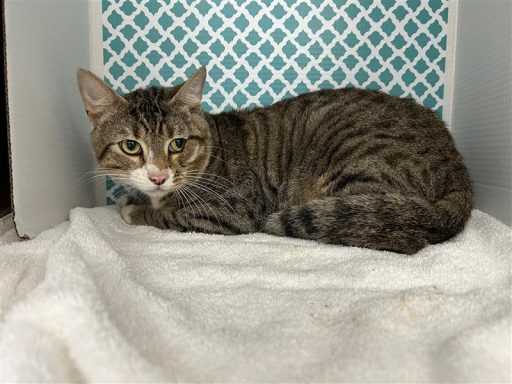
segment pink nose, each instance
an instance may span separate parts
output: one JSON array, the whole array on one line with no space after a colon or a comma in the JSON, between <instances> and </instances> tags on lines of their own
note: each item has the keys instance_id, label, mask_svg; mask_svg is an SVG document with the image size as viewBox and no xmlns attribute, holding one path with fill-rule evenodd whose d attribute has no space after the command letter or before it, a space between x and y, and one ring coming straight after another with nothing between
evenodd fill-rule
<instances>
[{"instance_id":1,"label":"pink nose","mask_svg":"<svg viewBox=\"0 0 512 384\"><path fill-rule=\"evenodd\" d=\"M149 176L149 179L156 185L161 185L167 180L168 176L166 175L160 175L156 176Z\"/></svg>"}]
</instances>

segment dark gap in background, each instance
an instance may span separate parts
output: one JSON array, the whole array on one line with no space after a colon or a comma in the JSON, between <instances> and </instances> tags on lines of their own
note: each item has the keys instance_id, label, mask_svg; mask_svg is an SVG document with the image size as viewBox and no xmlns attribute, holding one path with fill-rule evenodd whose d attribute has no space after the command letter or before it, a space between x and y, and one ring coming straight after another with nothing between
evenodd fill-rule
<instances>
[{"instance_id":1,"label":"dark gap in background","mask_svg":"<svg viewBox=\"0 0 512 384\"><path fill-rule=\"evenodd\" d=\"M1 19L1 37L2 35L1 46L2 52L0 60L1 64L1 78L2 90L0 93L0 105L2 109L1 115L0 138L0 218L11 212L11 181L9 167L9 160L7 114L7 108L5 80L6 75L5 60L5 38L4 1L1 1L0 5Z\"/></svg>"}]
</instances>

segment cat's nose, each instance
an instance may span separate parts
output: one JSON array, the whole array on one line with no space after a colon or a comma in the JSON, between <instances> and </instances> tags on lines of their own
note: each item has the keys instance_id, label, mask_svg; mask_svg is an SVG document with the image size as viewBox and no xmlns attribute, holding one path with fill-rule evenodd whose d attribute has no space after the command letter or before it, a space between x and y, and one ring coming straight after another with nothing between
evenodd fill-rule
<instances>
[{"instance_id":1,"label":"cat's nose","mask_svg":"<svg viewBox=\"0 0 512 384\"><path fill-rule=\"evenodd\" d=\"M168 176L166 175L160 175L156 176L149 176L149 179L156 185L161 185L167 180Z\"/></svg>"}]
</instances>

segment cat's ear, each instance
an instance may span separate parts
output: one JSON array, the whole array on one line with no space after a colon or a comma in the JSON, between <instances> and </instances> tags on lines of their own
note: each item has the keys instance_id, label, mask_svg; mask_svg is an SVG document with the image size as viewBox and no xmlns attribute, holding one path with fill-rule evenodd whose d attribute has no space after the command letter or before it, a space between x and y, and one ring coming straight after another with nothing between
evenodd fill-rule
<instances>
[{"instance_id":1,"label":"cat's ear","mask_svg":"<svg viewBox=\"0 0 512 384\"><path fill-rule=\"evenodd\" d=\"M84 69L79 69L77 73L77 82L86 112L91 119L120 103L125 104L126 100L119 95L99 78L91 72Z\"/></svg>"},{"instance_id":2,"label":"cat's ear","mask_svg":"<svg viewBox=\"0 0 512 384\"><path fill-rule=\"evenodd\" d=\"M172 103L178 103L186 106L190 108L191 112L200 112L201 108L201 104L202 94L206 78L207 73L206 68L202 66L183 84L172 100Z\"/></svg>"}]
</instances>

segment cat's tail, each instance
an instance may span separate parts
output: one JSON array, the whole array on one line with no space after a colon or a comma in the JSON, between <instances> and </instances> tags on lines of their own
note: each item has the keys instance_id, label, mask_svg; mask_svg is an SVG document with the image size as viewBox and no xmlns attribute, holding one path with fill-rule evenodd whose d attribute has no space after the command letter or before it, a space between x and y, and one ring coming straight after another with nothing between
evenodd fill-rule
<instances>
[{"instance_id":1,"label":"cat's tail","mask_svg":"<svg viewBox=\"0 0 512 384\"><path fill-rule=\"evenodd\" d=\"M472 204L472 190L450 192L437 202L430 202L418 196L412 196L399 193L350 195L337 197L329 197L313 200L302 206L293 206L271 215L266 221L264 231L271 234L315 240L326 243L393 251L398 253L413 254L429 244L434 244L447 240L460 232L471 214Z\"/></svg>"}]
</instances>

